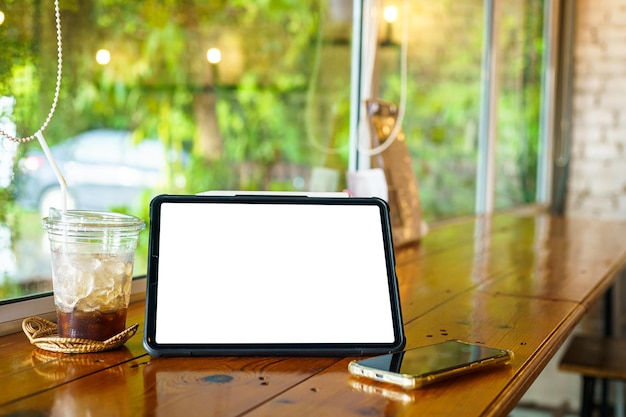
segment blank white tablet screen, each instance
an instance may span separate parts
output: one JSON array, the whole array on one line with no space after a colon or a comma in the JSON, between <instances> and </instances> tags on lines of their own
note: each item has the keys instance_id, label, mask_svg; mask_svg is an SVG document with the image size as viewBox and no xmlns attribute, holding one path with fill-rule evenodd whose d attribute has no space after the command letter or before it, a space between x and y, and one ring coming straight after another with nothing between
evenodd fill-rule
<instances>
[{"instance_id":1,"label":"blank white tablet screen","mask_svg":"<svg viewBox=\"0 0 626 417\"><path fill-rule=\"evenodd\" d=\"M156 322L155 341L160 344L359 343L390 343L394 341L392 313L380 209L374 205L355 205L184 203L163 202L161 206L160 223Z\"/></svg>"}]
</instances>

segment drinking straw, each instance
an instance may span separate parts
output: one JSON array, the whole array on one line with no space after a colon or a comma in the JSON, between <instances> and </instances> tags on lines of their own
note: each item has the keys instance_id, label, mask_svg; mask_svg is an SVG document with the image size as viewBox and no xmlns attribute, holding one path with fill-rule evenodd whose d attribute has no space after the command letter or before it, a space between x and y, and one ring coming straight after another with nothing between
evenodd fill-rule
<instances>
[{"instance_id":1,"label":"drinking straw","mask_svg":"<svg viewBox=\"0 0 626 417\"><path fill-rule=\"evenodd\" d=\"M46 157L53 169L60 186L62 194L62 198L61 207L63 213L66 213L67 209L67 187L65 179L54 158L51 152L43 135L41 129L35 133L35 134Z\"/></svg>"}]
</instances>

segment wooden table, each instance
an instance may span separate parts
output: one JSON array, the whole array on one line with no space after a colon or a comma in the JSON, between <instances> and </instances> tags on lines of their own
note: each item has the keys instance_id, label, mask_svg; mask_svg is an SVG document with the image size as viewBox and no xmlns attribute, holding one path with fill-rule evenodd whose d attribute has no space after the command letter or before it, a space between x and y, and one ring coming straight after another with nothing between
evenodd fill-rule
<instances>
[{"instance_id":1,"label":"wooden table","mask_svg":"<svg viewBox=\"0 0 626 417\"><path fill-rule=\"evenodd\" d=\"M397 249L396 257L408 349L454 338L510 349L516 354L512 365L447 381L414 391L391 390L383 384L365 385L347 373L348 358L238 357L178 358L151 358L141 346L142 330L119 350L97 354L69 355L47 353L32 347L23 333L17 333L0 338L0 416L307 416L452 416L507 415L590 307L610 285L626 260L626 223L554 218L544 214L518 212L456 221L434 228L419 246ZM144 323L144 302L131 304L128 323Z\"/></svg>"}]
</instances>

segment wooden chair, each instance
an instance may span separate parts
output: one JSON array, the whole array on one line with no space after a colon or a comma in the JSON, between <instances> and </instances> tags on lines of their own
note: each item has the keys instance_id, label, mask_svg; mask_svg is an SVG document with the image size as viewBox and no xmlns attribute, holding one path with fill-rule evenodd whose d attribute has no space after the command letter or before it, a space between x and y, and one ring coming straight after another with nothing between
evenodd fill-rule
<instances>
[{"instance_id":1,"label":"wooden chair","mask_svg":"<svg viewBox=\"0 0 626 417\"><path fill-rule=\"evenodd\" d=\"M624 404L623 381L626 381L626 339L596 336L588 336L578 335L573 337L559 364L559 368L563 371L581 374L582 382L581 416L591 417L595 406L594 400L595 382L599 379L603 381L602 389L601 416L613 415L617 417L624 417ZM615 406L615 414L609 414L608 386L608 380L619 381L616 385Z\"/></svg>"}]
</instances>

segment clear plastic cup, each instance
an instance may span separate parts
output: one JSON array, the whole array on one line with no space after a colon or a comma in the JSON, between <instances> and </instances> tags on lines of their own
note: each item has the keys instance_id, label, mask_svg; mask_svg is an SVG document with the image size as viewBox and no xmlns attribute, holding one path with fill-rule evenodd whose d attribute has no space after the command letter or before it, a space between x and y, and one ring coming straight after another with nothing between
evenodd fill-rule
<instances>
[{"instance_id":1,"label":"clear plastic cup","mask_svg":"<svg viewBox=\"0 0 626 417\"><path fill-rule=\"evenodd\" d=\"M139 233L145 226L144 221L136 217L117 213L92 211L68 210L64 212L51 208L49 216L43 219L43 228L47 231L50 242L54 300L57 312L58 333L62 337L79 338L103 341L124 330L126 326L126 314L130 299L132 274L135 254Z\"/></svg>"}]
</instances>

